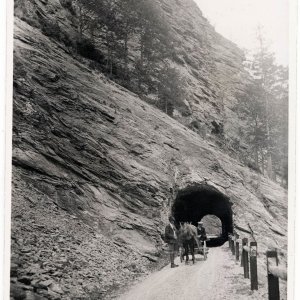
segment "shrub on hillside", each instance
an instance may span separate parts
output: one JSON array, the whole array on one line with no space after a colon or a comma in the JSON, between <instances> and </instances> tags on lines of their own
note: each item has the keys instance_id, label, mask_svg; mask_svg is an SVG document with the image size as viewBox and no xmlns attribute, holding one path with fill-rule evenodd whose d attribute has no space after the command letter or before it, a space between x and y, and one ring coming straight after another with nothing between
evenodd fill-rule
<instances>
[{"instance_id":1,"label":"shrub on hillside","mask_svg":"<svg viewBox=\"0 0 300 300\"><path fill-rule=\"evenodd\" d=\"M73 1L71 0L60 0L61 6L68 10L72 15L76 15L76 11L73 5Z\"/></svg>"},{"instance_id":2,"label":"shrub on hillside","mask_svg":"<svg viewBox=\"0 0 300 300\"><path fill-rule=\"evenodd\" d=\"M97 62L98 63L103 64L105 60L105 58L101 51L97 49L96 49L95 45L91 40L84 38L77 40L76 43L77 52L82 56L86 58L90 59Z\"/></svg>"},{"instance_id":3,"label":"shrub on hillside","mask_svg":"<svg viewBox=\"0 0 300 300\"><path fill-rule=\"evenodd\" d=\"M261 173L261 171L259 167L254 163L256 162L251 161L247 161L246 163L249 168L259 173Z\"/></svg>"},{"instance_id":4,"label":"shrub on hillside","mask_svg":"<svg viewBox=\"0 0 300 300\"><path fill-rule=\"evenodd\" d=\"M193 120L190 124L189 128L190 126L190 128L194 128L198 130L200 129L200 125L198 121L197 120Z\"/></svg>"},{"instance_id":5,"label":"shrub on hillside","mask_svg":"<svg viewBox=\"0 0 300 300\"><path fill-rule=\"evenodd\" d=\"M50 21L46 19L43 18L39 19L39 20L41 27L42 32L49 37L53 38L60 42L64 43L67 47L71 47L74 46L73 40L68 33L62 30L57 22Z\"/></svg>"},{"instance_id":6,"label":"shrub on hillside","mask_svg":"<svg viewBox=\"0 0 300 300\"><path fill-rule=\"evenodd\" d=\"M56 38L56 39L60 40L60 31L61 31L59 26L57 22L52 22L45 19L40 19L41 27L42 32L46 35L50 37Z\"/></svg>"}]
</instances>

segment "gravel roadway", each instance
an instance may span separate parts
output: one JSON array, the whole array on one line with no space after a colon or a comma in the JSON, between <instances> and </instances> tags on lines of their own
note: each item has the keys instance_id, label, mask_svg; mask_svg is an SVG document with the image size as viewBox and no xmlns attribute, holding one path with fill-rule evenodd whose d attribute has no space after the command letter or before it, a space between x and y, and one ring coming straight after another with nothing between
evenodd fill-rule
<instances>
[{"instance_id":1,"label":"gravel roadway","mask_svg":"<svg viewBox=\"0 0 300 300\"><path fill-rule=\"evenodd\" d=\"M135 285L126 293L119 298L119 300L199 300L207 300L260 299L266 299L266 295L264 289L259 290L251 293L249 280L243 278L242 269L229 252L229 248L224 245L223 247L213 248L209 249L208 259L204 261L202 255L196 255L196 262L193 266L192 261L187 265L176 260L179 267L171 269L169 265L165 267L161 270L148 276L145 280Z\"/></svg>"}]
</instances>

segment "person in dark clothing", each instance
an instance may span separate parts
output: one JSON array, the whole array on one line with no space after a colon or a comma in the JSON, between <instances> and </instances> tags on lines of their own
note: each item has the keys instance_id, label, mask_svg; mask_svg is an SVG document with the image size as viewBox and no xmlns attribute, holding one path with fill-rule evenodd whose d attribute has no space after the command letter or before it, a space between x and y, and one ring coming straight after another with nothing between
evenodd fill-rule
<instances>
[{"instance_id":1,"label":"person in dark clothing","mask_svg":"<svg viewBox=\"0 0 300 300\"><path fill-rule=\"evenodd\" d=\"M203 226L203 222L199 221L201 222L198 222L197 232L198 238L202 243L204 241L207 240L207 237L205 228Z\"/></svg>"},{"instance_id":2,"label":"person in dark clothing","mask_svg":"<svg viewBox=\"0 0 300 300\"><path fill-rule=\"evenodd\" d=\"M175 225L174 226L175 220L173 216L170 216L169 219L169 223L165 228L165 240L168 244L169 246L170 260L171 264L171 268L177 267L179 266L174 263L176 248L177 250L177 245L178 241L177 232Z\"/></svg>"},{"instance_id":3,"label":"person in dark clothing","mask_svg":"<svg viewBox=\"0 0 300 300\"><path fill-rule=\"evenodd\" d=\"M203 222L199 221L198 223L197 232L197 236L200 243L200 247L202 248L202 254L204 255L204 259L206 260L208 251L206 247L206 243L207 239L206 231L203 225Z\"/></svg>"}]
</instances>

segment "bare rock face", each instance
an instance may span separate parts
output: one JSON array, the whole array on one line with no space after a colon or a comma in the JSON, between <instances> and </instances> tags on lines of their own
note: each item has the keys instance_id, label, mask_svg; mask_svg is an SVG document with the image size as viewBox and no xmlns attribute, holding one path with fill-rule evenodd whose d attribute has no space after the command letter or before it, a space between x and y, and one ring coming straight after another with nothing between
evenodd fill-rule
<instances>
[{"instance_id":1,"label":"bare rock face","mask_svg":"<svg viewBox=\"0 0 300 300\"><path fill-rule=\"evenodd\" d=\"M161 8L165 13L169 23L178 42L175 51L174 65L179 68L186 79L188 90L187 100L189 104L191 114L189 117L185 116L177 117L178 120L184 124L188 125L194 130L207 138L215 139L219 134L224 134L227 141L233 144L237 142L242 142L240 132L245 125L244 120L240 119L236 112L237 100L237 93L245 90L245 83L249 82L249 76L242 65L245 58L244 52L233 43L217 33L213 27L202 14L196 3L192 0L159 0Z\"/></svg>"},{"instance_id":2,"label":"bare rock face","mask_svg":"<svg viewBox=\"0 0 300 300\"><path fill-rule=\"evenodd\" d=\"M217 194L227 199L234 227L241 236L250 238L248 222L259 245L259 275L264 286L265 270L264 253L268 247L281 248L284 263L287 243L287 195L284 189L234 160L194 132L155 108L143 102L135 95L88 68L85 63L72 57L56 42L44 36L41 31L16 18L15 22L13 134L12 255L12 297L17 294L28 299L95 299L110 298L115 289L123 286L135 277L146 273L163 258L164 243L161 236L169 214L174 206L180 192L187 196L190 191L210 191L211 202ZM209 210L209 201L205 205Z\"/></svg>"}]
</instances>

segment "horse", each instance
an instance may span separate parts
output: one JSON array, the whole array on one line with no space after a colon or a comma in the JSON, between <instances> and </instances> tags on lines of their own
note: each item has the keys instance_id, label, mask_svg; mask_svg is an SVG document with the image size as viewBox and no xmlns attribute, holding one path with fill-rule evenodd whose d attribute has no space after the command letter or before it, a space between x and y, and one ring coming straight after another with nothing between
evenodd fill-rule
<instances>
[{"instance_id":1,"label":"horse","mask_svg":"<svg viewBox=\"0 0 300 300\"><path fill-rule=\"evenodd\" d=\"M179 229L178 236L179 242L182 246L184 248L184 252L181 256L181 262L183 259L185 255L186 257L186 264L188 263L189 259L189 249L192 256L193 265L195 262L195 257L194 252L195 244L196 242L199 248L197 237L197 229L194 225L184 222L186 223L181 224Z\"/></svg>"}]
</instances>

